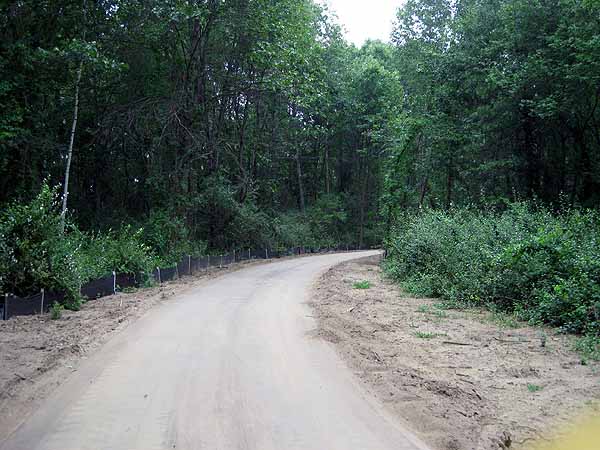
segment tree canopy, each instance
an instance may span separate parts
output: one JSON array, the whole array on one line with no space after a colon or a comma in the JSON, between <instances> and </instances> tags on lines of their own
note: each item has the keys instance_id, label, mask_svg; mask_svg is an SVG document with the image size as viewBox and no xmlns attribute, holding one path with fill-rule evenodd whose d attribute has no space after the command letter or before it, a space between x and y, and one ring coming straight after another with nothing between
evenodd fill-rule
<instances>
[{"instance_id":1,"label":"tree canopy","mask_svg":"<svg viewBox=\"0 0 600 450\"><path fill-rule=\"evenodd\" d=\"M89 231L143 223L161 214L180 220L189 239L207 242L209 248L228 248L271 240L280 224L309 223L314 236L364 245L377 245L403 211L424 207L447 208L460 204L499 205L522 199L596 207L599 203L600 95L600 2L593 0L409 0L398 11L390 44L370 40L361 49L347 43L334 15L311 0L174 0L162 1L21 0L6 2L0 10L0 205L32 200L45 182L53 186L64 184L70 146L73 150L68 189L68 219Z\"/></svg>"}]
</instances>

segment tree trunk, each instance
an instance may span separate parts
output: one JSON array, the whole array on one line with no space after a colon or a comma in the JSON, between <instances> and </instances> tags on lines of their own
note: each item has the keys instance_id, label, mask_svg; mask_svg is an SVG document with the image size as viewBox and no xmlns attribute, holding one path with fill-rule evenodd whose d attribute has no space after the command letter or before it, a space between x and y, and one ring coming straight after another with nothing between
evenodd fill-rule
<instances>
[{"instance_id":1,"label":"tree trunk","mask_svg":"<svg viewBox=\"0 0 600 450\"><path fill-rule=\"evenodd\" d=\"M329 194L331 190L330 185L329 161L329 149L328 144L326 144L325 151L325 175L326 193Z\"/></svg>"},{"instance_id":2,"label":"tree trunk","mask_svg":"<svg viewBox=\"0 0 600 450\"><path fill-rule=\"evenodd\" d=\"M302 173L300 159L300 146L298 145L296 153L296 165L298 182L299 194L300 206L303 215L305 212L305 206L304 189L302 179Z\"/></svg>"},{"instance_id":3,"label":"tree trunk","mask_svg":"<svg viewBox=\"0 0 600 450\"><path fill-rule=\"evenodd\" d=\"M368 155L365 161L365 175L362 192L361 191L360 210L360 217L359 240L359 248L362 249L364 242L364 234L365 216L368 190L369 182L370 170L369 172Z\"/></svg>"},{"instance_id":4,"label":"tree trunk","mask_svg":"<svg viewBox=\"0 0 600 450\"><path fill-rule=\"evenodd\" d=\"M446 199L446 209L451 209L452 201L454 178L453 160L451 156L448 162L447 172L447 176Z\"/></svg>"},{"instance_id":5,"label":"tree trunk","mask_svg":"<svg viewBox=\"0 0 600 450\"><path fill-rule=\"evenodd\" d=\"M421 190L419 202L419 209L422 209L423 207L424 200L428 190L429 184L428 186L429 181L429 177L425 176L421 185Z\"/></svg>"},{"instance_id":6,"label":"tree trunk","mask_svg":"<svg viewBox=\"0 0 600 450\"><path fill-rule=\"evenodd\" d=\"M74 109L70 137L64 180L62 204L60 227L61 233L64 233L68 200L70 171L71 166L75 135L78 121L79 97L79 91L83 68L83 59L79 65L75 86Z\"/></svg>"}]
</instances>

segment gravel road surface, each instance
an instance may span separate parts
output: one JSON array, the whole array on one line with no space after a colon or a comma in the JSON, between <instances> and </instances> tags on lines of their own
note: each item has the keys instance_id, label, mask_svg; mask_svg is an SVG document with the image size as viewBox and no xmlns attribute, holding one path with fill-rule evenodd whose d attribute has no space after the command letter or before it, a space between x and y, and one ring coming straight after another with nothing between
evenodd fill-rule
<instances>
[{"instance_id":1,"label":"gravel road surface","mask_svg":"<svg viewBox=\"0 0 600 450\"><path fill-rule=\"evenodd\" d=\"M261 450L427 450L407 429L386 414L382 406L369 396L329 343L314 337L315 321L307 304L313 282L327 269L340 262L376 254L370 251L347 254L335 254L288 260L252 267L199 283L197 288L173 302L158 307L112 339L82 365L0 448L4 450L197 449L222 450L244 449Z\"/></svg>"}]
</instances>

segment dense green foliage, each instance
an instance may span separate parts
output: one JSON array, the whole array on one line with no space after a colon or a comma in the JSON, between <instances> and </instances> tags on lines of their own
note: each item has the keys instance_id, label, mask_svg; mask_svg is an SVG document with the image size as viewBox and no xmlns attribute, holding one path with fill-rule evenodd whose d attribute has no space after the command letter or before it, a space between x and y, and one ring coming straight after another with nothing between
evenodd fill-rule
<instances>
[{"instance_id":1,"label":"dense green foliage","mask_svg":"<svg viewBox=\"0 0 600 450\"><path fill-rule=\"evenodd\" d=\"M379 245L384 239L390 248L389 271L412 290L461 303L493 306L537 323L550 323L568 331L598 334L598 207L600 203L600 6L599 0L408 0L398 11L391 43L368 42L360 49L346 43L330 12L312 0L120 0L108 2L83 0L11 0L0 5L0 290L22 294L42 287L72 291L84 281L115 269L132 272L174 262L182 255L252 247L286 248L292 246L328 247L340 244ZM70 172L66 233L61 232L59 189Z\"/></svg>"},{"instance_id":2,"label":"dense green foliage","mask_svg":"<svg viewBox=\"0 0 600 450\"><path fill-rule=\"evenodd\" d=\"M25 205L13 204L3 213L0 222L0 287L3 292L9 292L19 295L26 295L44 288L48 290L64 291L68 293L68 301L76 305L80 297L78 293L81 280L77 268L76 242L69 240L64 240L59 230L60 217L55 193L45 185L40 194L30 203Z\"/></svg>"},{"instance_id":3,"label":"dense green foliage","mask_svg":"<svg viewBox=\"0 0 600 450\"><path fill-rule=\"evenodd\" d=\"M440 296L453 303L483 305L510 312L532 322L552 324L567 332L587 333L591 336L581 344L589 354L598 353L600 328L599 218L597 212L578 209L582 207L597 208L600 204L600 2L592 0L409 0L399 9L392 39L395 47L394 66L405 92L401 113L388 125L394 132L394 144L390 146L380 199L389 248L388 271L414 293ZM521 204L526 199L546 207Z\"/></svg>"},{"instance_id":4,"label":"dense green foliage","mask_svg":"<svg viewBox=\"0 0 600 450\"><path fill-rule=\"evenodd\" d=\"M36 197L44 178L52 185L63 183L77 93L79 101L68 201L70 220L86 231L115 229L126 223L151 226L143 232L167 259L182 248L164 248L170 240L199 242L186 251L216 250L278 243L276 224L288 222L282 215L313 214L312 206L337 199L346 219L329 234L314 234L325 243L345 239L352 243L375 244L381 239L374 234L378 213L379 161L371 156L376 150L369 138L381 105L402 92L385 88L395 80L379 77L384 71L371 49L358 50L346 44L327 11L310 0L170 0L95 2L86 0L6 1L0 11L0 206L15 199L24 202ZM163 236L156 233L167 223L172 225Z\"/></svg>"},{"instance_id":5,"label":"dense green foliage","mask_svg":"<svg viewBox=\"0 0 600 450\"><path fill-rule=\"evenodd\" d=\"M495 309L516 314L519 318L538 324L547 323L558 327L567 332L600 334L600 216L592 211L567 210L556 213L522 204L517 204L505 211L499 212L460 208L444 211L427 210L421 214L407 217L393 232L393 237L389 243L388 272L401 281L408 290L423 295L439 296L452 303L462 305L490 306Z\"/></svg>"},{"instance_id":6,"label":"dense green foliage","mask_svg":"<svg viewBox=\"0 0 600 450\"><path fill-rule=\"evenodd\" d=\"M160 247L153 247L144 241L142 229L135 230L130 227L124 227L118 232L109 231L105 233L87 234L81 232L73 225L69 225L65 235L59 232L60 222L59 202L57 192L44 185L39 195L27 204L13 204L6 209L0 221L0 290L22 296L38 292L42 287L48 291L67 292L66 302L69 307L76 308L80 304L80 286L89 280L110 274L113 270L129 273L148 271L165 260L160 258Z\"/></svg>"},{"instance_id":7,"label":"dense green foliage","mask_svg":"<svg viewBox=\"0 0 600 450\"><path fill-rule=\"evenodd\" d=\"M393 37L396 50L395 66L406 93L403 112L397 123L397 144L392 148L384 195L386 213L393 215L414 206L447 207L453 204L474 204L482 206L535 197L549 204L557 204L561 195L571 204L595 207L600 204L600 107L600 2L591 0L409 0L399 11Z\"/></svg>"}]
</instances>

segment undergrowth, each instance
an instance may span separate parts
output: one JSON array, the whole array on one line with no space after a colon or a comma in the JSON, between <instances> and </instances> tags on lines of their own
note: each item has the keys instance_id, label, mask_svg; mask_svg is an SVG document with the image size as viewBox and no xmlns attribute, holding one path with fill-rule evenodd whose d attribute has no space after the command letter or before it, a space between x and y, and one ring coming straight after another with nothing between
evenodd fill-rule
<instances>
[{"instance_id":1,"label":"undergrowth","mask_svg":"<svg viewBox=\"0 0 600 450\"><path fill-rule=\"evenodd\" d=\"M580 341L579 348L597 357L600 329L600 216L597 212L566 208L557 212L533 205L518 203L501 212L490 210L483 211L471 208L456 208L449 211L424 210L417 214L405 216L394 229L387 242L388 257L385 263L386 272L401 283L402 287L413 294L441 298L446 305L488 307L497 313L496 318L510 326L516 325L519 319L534 325L549 324L560 331L588 336Z\"/></svg>"}]
</instances>

